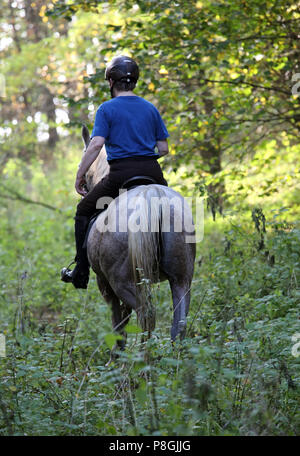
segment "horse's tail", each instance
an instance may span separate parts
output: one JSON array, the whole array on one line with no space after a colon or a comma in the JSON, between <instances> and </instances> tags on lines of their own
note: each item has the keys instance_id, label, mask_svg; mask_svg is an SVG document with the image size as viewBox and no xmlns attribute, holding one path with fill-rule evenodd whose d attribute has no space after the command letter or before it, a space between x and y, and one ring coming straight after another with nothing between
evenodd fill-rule
<instances>
[{"instance_id":1,"label":"horse's tail","mask_svg":"<svg viewBox=\"0 0 300 456\"><path fill-rule=\"evenodd\" d=\"M159 262L161 238L160 233L162 210L161 204L159 200L164 194L163 189L152 185L145 188L136 198L135 208L129 218L128 242L129 254L133 271L134 280L136 285L137 307L137 313L139 321L143 331L153 331L155 324L155 307L151 301L151 283L158 281L159 269ZM138 218L138 226L129 222L131 217L133 222Z\"/></svg>"}]
</instances>

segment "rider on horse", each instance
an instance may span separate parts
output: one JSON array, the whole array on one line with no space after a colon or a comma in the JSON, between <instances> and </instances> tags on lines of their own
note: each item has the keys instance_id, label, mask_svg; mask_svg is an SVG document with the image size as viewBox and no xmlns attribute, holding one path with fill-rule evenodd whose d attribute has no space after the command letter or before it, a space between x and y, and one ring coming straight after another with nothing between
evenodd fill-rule
<instances>
[{"instance_id":1,"label":"rider on horse","mask_svg":"<svg viewBox=\"0 0 300 456\"><path fill-rule=\"evenodd\" d=\"M106 67L105 78L109 83L112 99L101 104L97 111L90 142L80 164L76 178L75 189L83 197L77 206L75 218L76 265L73 271L64 267L61 272L61 280L65 282L72 282L76 288L87 288L89 277L89 264L86 250L83 246L89 222L96 211L96 205L99 198L106 196L116 198L123 183L129 179L140 175L152 177L158 185L168 185L156 159L168 153L168 147L167 138L169 134L156 107L151 103L133 93L139 76L139 68L134 60L126 56L120 56L113 59ZM85 174L98 156L104 143L106 148L109 172L88 194L85 188ZM158 153L154 152L157 146Z\"/></svg>"}]
</instances>

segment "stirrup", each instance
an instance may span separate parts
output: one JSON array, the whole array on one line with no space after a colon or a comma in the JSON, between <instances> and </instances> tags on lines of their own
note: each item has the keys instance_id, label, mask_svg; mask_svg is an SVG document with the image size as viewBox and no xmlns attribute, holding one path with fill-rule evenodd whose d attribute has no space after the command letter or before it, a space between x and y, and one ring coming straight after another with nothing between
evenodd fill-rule
<instances>
[{"instance_id":1,"label":"stirrup","mask_svg":"<svg viewBox=\"0 0 300 456\"><path fill-rule=\"evenodd\" d=\"M75 288L80 288L87 289L87 287L89 280L89 265L86 270L84 270L80 271L80 264L78 261L73 271L69 269L70 265L76 262L77 261L73 261L67 268L63 268L61 271L61 280L64 282L73 284ZM75 271L75 276L74 274Z\"/></svg>"},{"instance_id":2,"label":"stirrup","mask_svg":"<svg viewBox=\"0 0 300 456\"><path fill-rule=\"evenodd\" d=\"M61 273L61 280L64 282L68 283L72 282L72 274L71 276L72 271L73 270L69 269L71 265L76 263L77 262L73 260L67 267L62 268Z\"/></svg>"}]
</instances>

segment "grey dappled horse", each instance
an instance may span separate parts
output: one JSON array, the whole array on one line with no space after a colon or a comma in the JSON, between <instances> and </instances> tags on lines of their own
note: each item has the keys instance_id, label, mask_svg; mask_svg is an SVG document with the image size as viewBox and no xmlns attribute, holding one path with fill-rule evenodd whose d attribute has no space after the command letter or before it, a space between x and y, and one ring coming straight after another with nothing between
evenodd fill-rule
<instances>
[{"instance_id":1,"label":"grey dappled horse","mask_svg":"<svg viewBox=\"0 0 300 456\"><path fill-rule=\"evenodd\" d=\"M171 338L173 342L177 335L184 338L186 327L186 318L188 313L190 300L190 289L193 275L195 255L195 242L186 242L186 236L194 235L194 227L190 208L184 204L183 197L170 188L156 184L138 186L123 193L110 203L107 209L98 216L88 236L87 247L89 262L97 277L98 287L104 298L112 307L112 322L114 330L126 337L124 330L133 309L137 312L138 320L143 330L151 333L155 326L155 309L151 304L150 284L165 280L169 281L172 293L173 305L173 321L171 331ZM109 170L106 158L105 146L86 174L88 191L107 174ZM84 126L81 132L86 149L89 143L89 130ZM137 225L149 227L150 220L152 229L132 229ZM125 339L118 341L119 348L124 349ZM129 220L139 222L130 226ZM189 226L189 233L184 227ZM177 227L174 232L174 226L177 222ZM114 229L106 229L109 225ZM172 199L173 205L168 204ZM119 227L122 221L123 228Z\"/></svg>"}]
</instances>

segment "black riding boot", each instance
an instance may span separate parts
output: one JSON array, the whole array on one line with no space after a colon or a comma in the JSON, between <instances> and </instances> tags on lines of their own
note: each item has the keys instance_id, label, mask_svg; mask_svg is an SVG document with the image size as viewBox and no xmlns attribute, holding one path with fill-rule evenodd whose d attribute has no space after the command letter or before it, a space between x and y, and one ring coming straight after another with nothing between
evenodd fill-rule
<instances>
[{"instance_id":1,"label":"black riding boot","mask_svg":"<svg viewBox=\"0 0 300 456\"><path fill-rule=\"evenodd\" d=\"M61 272L61 280L65 282L72 282L75 288L81 288L86 289L88 284L89 278L89 264L87 256L87 249L83 247L84 241L90 218L86 216L75 216L75 236L76 248L77 252L75 257L76 265L72 272L69 268L63 268Z\"/></svg>"}]
</instances>

